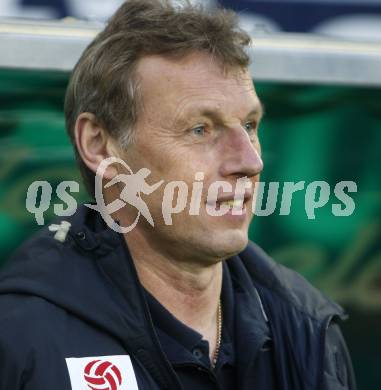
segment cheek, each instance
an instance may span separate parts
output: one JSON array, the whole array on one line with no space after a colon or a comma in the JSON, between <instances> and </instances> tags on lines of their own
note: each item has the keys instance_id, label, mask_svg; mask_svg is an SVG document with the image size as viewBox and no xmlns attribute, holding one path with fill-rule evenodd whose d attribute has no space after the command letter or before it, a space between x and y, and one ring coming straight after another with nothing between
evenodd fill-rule
<instances>
[{"instance_id":1,"label":"cheek","mask_svg":"<svg viewBox=\"0 0 381 390\"><path fill-rule=\"evenodd\" d=\"M185 145L178 141L164 137L157 137L153 133L151 139L139 139L139 145L134 148L133 152L128 156L134 167L134 172L143 167L150 169L151 173L147 181L151 184L161 180L165 181L158 191L163 191L163 189L168 182L178 180L184 181L188 186L190 194L191 192L196 172L200 172L204 173L204 183L217 176L219 162L223 156L216 146L208 145Z\"/></svg>"},{"instance_id":2,"label":"cheek","mask_svg":"<svg viewBox=\"0 0 381 390\"><path fill-rule=\"evenodd\" d=\"M138 172L137 171L142 168L148 168L151 172L148 178L148 182L150 182L152 177L157 175L165 169L166 158L164 153L161 153L151 144L141 145L135 145L128 150L126 154L126 161L130 166L134 172Z\"/></svg>"},{"instance_id":3,"label":"cheek","mask_svg":"<svg viewBox=\"0 0 381 390\"><path fill-rule=\"evenodd\" d=\"M144 144L139 148L138 152L140 156L142 156L148 168L154 170L159 173L165 174L172 170L173 167L179 166L183 163L184 159L184 154L179 151L181 151L181 147L171 140L163 136L159 138L159 139L153 136L150 139L146 140Z\"/></svg>"}]
</instances>

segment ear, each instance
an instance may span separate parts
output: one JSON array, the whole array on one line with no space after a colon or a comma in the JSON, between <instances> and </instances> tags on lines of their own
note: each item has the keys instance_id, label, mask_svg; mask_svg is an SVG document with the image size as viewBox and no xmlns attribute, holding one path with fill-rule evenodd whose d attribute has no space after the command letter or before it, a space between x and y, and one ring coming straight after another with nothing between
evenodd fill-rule
<instances>
[{"instance_id":1,"label":"ear","mask_svg":"<svg viewBox=\"0 0 381 390\"><path fill-rule=\"evenodd\" d=\"M75 138L76 146L82 160L90 170L91 170L95 173L100 163L106 158L114 156L118 157L117 149L114 141L111 136L107 133L103 127L99 125L94 114L86 112L79 115L76 121L75 128ZM102 178L110 180L117 174L116 168L109 164Z\"/></svg>"}]
</instances>

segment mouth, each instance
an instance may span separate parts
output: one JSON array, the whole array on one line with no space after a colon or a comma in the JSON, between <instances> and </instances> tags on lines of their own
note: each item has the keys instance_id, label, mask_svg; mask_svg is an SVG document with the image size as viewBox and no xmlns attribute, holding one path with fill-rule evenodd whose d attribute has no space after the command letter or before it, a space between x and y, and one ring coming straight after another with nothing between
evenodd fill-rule
<instances>
[{"instance_id":1,"label":"mouth","mask_svg":"<svg viewBox=\"0 0 381 390\"><path fill-rule=\"evenodd\" d=\"M242 209L245 205L245 199L235 199L237 200L232 199L231 200L219 201L215 204L220 207L223 205L229 206L230 210L235 209Z\"/></svg>"},{"instance_id":2,"label":"mouth","mask_svg":"<svg viewBox=\"0 0 381 390\"><path fill-rule=\"evenodd\" d=\"M232 208L241 208L247 204L252 197L252 194L250 190L247 190L244 192L233 194L223 194L218 197L217 196L216 204L219 205L226 205L231 207Z\"/></svg>"},{"instance_id":3,"label":"mouth","mask_svg":"<svg viewBox=\"0 0 381 390\"><path fill-rule=\"evenodd\" d=\"M240 216L245 217L247 213L247 205L252 198L252 194L248 191L241 194L236 195L232 194L224 194L219 197L214 201L207 202L207 207L210 210L214 210L218 213L223 212L219 215L233 216L235 217Z\"/></svg>"}]
</instances>

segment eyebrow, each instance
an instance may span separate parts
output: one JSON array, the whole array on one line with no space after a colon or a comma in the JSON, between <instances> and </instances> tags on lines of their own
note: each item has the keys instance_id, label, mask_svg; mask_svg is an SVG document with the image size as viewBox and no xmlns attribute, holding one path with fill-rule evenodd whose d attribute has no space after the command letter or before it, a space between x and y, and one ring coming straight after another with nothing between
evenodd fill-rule
<instances>
[{"instance_id":1,"label":"eyebrow","mask_svg":"<svg viewBox=\"0 0 381 390\"><path fill-rule=\"evenodd\" d=\"M249 117L255 115L259 115L259 119L260 119L264 116L265 112L265 108L263 103L262 101L258 99L259 104L254 107L248 114L247 117Z\"/></svg>"},{"instance_id":2,"label":"eyebrow","mask_svg":"<svg viewBox=\"0 0 381 390\"><path fill-rule=\"evenodd\" d=\"M220 120L220 114L223 112L219 110L217 111L211 107L199 107L195 106L191 111L192 114L197 113L199 115L205 116L210 118L216 121ZM255 105L249 112L245 117L247 118L255 115L259 116L259 121L264 115L265 111L264 104L258 98L258 104Z\"/></svg>"}]
</instances>

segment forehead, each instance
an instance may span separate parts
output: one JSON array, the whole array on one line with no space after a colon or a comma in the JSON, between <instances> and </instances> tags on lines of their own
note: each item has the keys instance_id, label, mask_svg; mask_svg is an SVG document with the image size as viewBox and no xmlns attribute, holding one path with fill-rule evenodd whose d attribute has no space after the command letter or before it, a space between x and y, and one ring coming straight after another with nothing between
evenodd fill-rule
<instances>
[{"instance_id":1,"label":"forehead","mask_svg":"<svg viewBox=\"0 0 381 390\"><path fill-rule=\"evenodd\" d=\"M144 107L154 110L160 107L161 110L170 109L172 113L178 113L202 105L224 111L229 110L240 110L244 111L259 103L250 74L247 70L237 68L226 71L220 65L211 55L197 52L180 59L167 58L162 56L146 56L139 61L137 68L137 74L140 83Z\"/></svg>"}]
</instances>

